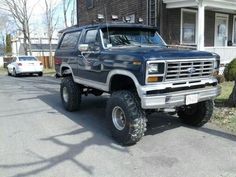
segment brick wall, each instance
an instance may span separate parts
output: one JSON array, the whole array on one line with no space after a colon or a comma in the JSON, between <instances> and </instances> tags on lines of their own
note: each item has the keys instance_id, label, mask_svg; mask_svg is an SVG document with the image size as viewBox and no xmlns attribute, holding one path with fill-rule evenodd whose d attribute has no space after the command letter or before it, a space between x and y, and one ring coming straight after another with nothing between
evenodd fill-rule
<instances>
[{"instance_id":1,"label":"brick wall","mask_svg":"<svg viewBox=\"0 0 236 177\"><path fill-rule=\"evenodd\" d=\"M105 15L105 10L106 8L108 22L109 20L110 22L112 14L120 16L119 17L121 21L123 17L134 14L136 19L140 17L144 19L144 24L147 24L148 19L147 8L147 0L93 0L93 7L87 10L86 4L86 0L77 0L77 5L79 10L77 11L78 15L79 25L92 24L97 18L97 14L101 14ZM166 5L161 1L163 0L158 0L157 19L157 26L160 26L160 33L162 37L163 37L167 44L180 44L181 10L180 8L174 9L166 9ZM215 28L215 11L206 10L205 17L205 46L214 46ZM229 14L228 40L232 40L233 16L232 14Z\"/></svg>"},{"instance_id":2,"label":"brick wall","mask_svg":"<svg viewBox=\"0 0 236 177\"><path fill-rule=\"evenodd\" d=\"M77 5L79 10L77 14L79 18L78 19L79 25L85 25L94 23L94 20L98 19L97 18L97 14L101 14L105 15L105 10L106 12L108 21L112 20L111 19L111 15L117 15L119 16L119 20L122 20L122 16L123 17L134 14L136 19L140 18L139 17L143 18L145 24L146 20L147 2L143 0L131 0L127 1L121 0L93 0L93 7L88 9L87 10L86 4L86 0L77 0Z\"/></svg>"}]
</instances>

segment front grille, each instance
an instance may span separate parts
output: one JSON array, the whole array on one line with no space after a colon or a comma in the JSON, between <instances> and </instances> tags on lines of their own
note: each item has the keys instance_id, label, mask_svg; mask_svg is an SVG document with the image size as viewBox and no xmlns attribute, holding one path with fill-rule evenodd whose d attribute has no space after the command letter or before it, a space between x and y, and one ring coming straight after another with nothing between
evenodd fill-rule
<instances>
[{"instance_id":1,"label":"front grille","mask_svg":"<svg viewBox=\"0 0 236 177\"><path fill-rule=\"evenodd\" d=\"M186 79L193 78L206 77L210 76L213 72L214 68L214 64L213 60L197 60L195 61L177 61L171 62L173 61L168 61L166 67L167 68L166 73L165 80L168 81L179 79Z\"/></svg>"}]
</instances>

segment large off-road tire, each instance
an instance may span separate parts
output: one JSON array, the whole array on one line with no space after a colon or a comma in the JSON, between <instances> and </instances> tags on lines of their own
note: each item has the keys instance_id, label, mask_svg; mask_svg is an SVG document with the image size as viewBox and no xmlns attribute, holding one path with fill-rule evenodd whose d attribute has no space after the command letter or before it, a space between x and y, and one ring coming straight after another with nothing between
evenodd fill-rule
<instances>
[{"instance_id":1,"label":"large off-road tire","mask_svg":"<svg viewBox=\"0 0 236 177\"><path fill-rule=\"evenodd\" d=\"M112 137L119 143L123 145L130 145L134 144L140 140L144 135L144 133L146 130L146 119L145 114L140 105L140 101L138 100L138 96L137 96L129 91L115 91L111 96L107 103L106 113L107 119L108 117Z\"/></svg>"},{"instance_id":2,"label":"large off-road tire","mask_svg":"<svg viewBox=\"0 0 236 177\"><path fill-rule=\"evenodd\" d=\"M201 102L191 105L186 106L180 109L179 109L177 113L182 122L188 125L195 126L199 127L202 126L209 121L213 113L213 107L214 109L213 101L211 100L207 100L209 101L205 101Z\"/></svg>"},{"instance_id":3,"label":"large off-road tire","mask_svg":"<svg viewBox=\"0 0 236 177\"><path fill-rule=\"evenodd\" d=\"M61 82L60 89L61 99L64 106L66 110L71 112L74 111L78 110L81 102L81 92L79 86L74 82L72 77L64 77Z\"/></svg>"}]
</instances>

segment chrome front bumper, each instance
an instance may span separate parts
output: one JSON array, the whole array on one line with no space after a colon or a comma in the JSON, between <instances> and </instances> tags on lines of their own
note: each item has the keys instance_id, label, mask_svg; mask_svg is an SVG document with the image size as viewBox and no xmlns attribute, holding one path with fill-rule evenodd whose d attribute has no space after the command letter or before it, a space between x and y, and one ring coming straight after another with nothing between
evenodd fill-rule
<instances>
[{"instance_id":1,"label":"chrome front bumper","mask_svg":"<svg viewBox=\"0 0 236 177\"><path fill-rule=\"evenodd\" d=\"M198 89L187 90L175 92L161 94L149 95L141 95L141 105L143 109L150 109L167 108L171 108L186 105L186 96L194 94L195 96L197 93L197 102L199 102L212 99L220 95L221 91L221 87L219 86L215 86L213 87Z\"/></svg>"}]
</instances>

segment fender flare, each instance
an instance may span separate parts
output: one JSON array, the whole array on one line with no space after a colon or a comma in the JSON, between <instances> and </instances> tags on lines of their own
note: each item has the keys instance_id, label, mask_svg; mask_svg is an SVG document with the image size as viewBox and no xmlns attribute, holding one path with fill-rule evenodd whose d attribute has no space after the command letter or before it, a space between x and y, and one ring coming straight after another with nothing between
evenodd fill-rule
<instances>
[{"instance_id":1,"label":"fender flare","mask_svg":"<svg viewBox=\"0 0 236 177\"><path fill-rule=\"evenodd\" d=\"M113 69L115 70L110 71L107 77L106 84L108 87L109 92L110 90L110 86L112 85L110 85L112 77L116 75L121 75L129 77L134 83L136 88L139 95L140 97L142 94L142 93L140 89L140 85L135 75L129 71L118 69Z\"/></svg>"},{"instance_id":2,"label":"fender flare","mask_svg":"<svg viewBox=\"0 0 236 177\"><path fill-rule=\"evenodd\" d=\"M66 75L72 74L74 77L72 69L70 65L66 63L62 63L60 67L60 74L61 76ZM63 67L67 68L69 69L66 69L62 74L62 68L65 68Z\"/></svg>"}]
</instances>

